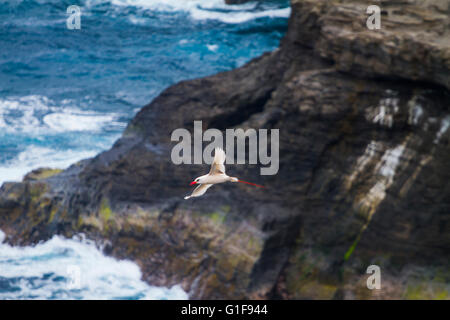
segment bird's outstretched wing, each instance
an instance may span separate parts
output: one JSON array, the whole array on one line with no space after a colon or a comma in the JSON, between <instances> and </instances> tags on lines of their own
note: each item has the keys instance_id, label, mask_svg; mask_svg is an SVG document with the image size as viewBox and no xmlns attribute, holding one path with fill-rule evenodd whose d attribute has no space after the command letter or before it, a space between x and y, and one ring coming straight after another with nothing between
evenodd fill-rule
<instances>
[{"instance_id":1,"label":"bird's outstretched wing","mask_svg":"<svg viewBox=\"0 0 450 320\"><path fill-rule=\"evenodd\" d=\"M184 197L184 199L188 199L192 197L198 197L203 195L213 184L201 184L193 190L192 194L189 196Z\"/></svg>"},{"instance_id":2,"label":"bird's outstretched wing","mask_svg":"<svg viewBox=\"0 0 450 320\"><path fill-rule=\"evenodd\" d=\"M211 168L209 173L210 175L221 174L225 174L225 168L224 164L226 157L225 153L223 149L219 147L215 148L215 154L213 162L211 165Z\"/></svg>"}]
</instances>

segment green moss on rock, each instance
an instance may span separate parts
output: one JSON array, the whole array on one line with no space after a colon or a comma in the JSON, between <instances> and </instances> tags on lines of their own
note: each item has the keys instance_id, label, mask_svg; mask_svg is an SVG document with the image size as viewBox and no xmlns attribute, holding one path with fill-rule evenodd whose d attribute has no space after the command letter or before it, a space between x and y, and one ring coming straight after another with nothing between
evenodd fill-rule
<instances>
[{"instance_id":1,"label":"green moss on rock","mask_svg":"<svg viewBox=\"0 0 450 320\"><path fill-rule=\"evenodd\" d=\"M112 218L113 214L108 201L106 198L103 198L101 204L99 212L99 214L104 224L105 223L106 223Z\"/></svg>"},{"instance_id":2,"label":"green moss on rock","mask_svg":"<svg viewBox=\"0 0 450 320\"><path fill-rule=\"evenodd\" d=\"M209 215L209 216L212 221L216 224L221 224L223 223L225 219L225 215L223 213L217 212L215 212Z\"/></svg>"},{"instance_id":3,"label":"green moss on rock","mask_svg":"<svg viewBox=\"0 0 450 320\"><path fill-rule=\"evenodd\" d=\"M37 181L49 178L58 174L62 172L64 170L58 169L44 168L41 168L34 170L26 175L23 180L26 181Z\"/></svg>"}]
</instances>

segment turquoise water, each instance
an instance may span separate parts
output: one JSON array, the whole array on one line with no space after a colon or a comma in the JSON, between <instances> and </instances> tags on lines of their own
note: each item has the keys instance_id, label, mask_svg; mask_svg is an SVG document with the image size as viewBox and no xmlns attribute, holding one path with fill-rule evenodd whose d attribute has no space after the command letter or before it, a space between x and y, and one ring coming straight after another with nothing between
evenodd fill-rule
<instances>
[{"instance_id":1,"label":"turquoise water","mask_svg":"<svg viewBox=\"0 0 450 320\"><path fill-rule=\"evenodd\" d=\"M227 6L220 0L72 0L68 1L52 0L0 1L0 184L6 181L20 181L25 173L41 166L63 168L79 160L93 156L111 146L137 111L170 85L182 80L200 77L236 68L267 51L275 49L286 30L290 11L288 1L274 1L254 2L237 6ZM180 287L156 288L141 281L141 272L135 263L105 257L90 241L55 237L34 247L16 248L0 243L0 299L184 299L188 296ZM81 9L81 30L69 30L66 26L66 10L69 5L79 5ZM78 268L81 279L78 287L71 288L71 267Z\"/></svg>"},{"instance_id":2,"label":"turquoise water","mask_svg":"<svg viewBox=\"0 0 450 320\"><path fill-rule=\"evenodd\" d=\"M63 168L81 159L89 157L109 148L120 135L127 123L141 107L148 103L167 87L181 80L200 77L235 68L266 51L275 49L286 29L290 9L287 1L274 1L254 2L237 6L227 6L220 0L84 0L78 1L42 0L0 1L0 182L20 180L27 171L42 166ZM66 25L67 7L75 3L81 7L81 30L69 30Z\"/></svg>"}]
</instances>

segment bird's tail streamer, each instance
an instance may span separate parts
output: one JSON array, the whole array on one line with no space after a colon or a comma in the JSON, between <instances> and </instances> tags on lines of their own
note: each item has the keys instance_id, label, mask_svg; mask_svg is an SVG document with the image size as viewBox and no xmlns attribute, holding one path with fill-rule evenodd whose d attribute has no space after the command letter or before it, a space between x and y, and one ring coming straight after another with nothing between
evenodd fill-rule
<instances>
[{"instance_id":1,"label":"bird's tail streamer","mask_svg":"<svg viewBox=\"0 0 450 320\"><path fill-rule=\"evenodd\" d=\"M238 182L244 183L247 184L258 187L263 188L264 188L266 187L258 184L257 184L245 181L239 179Z\"/></svg>"}]
</instances>

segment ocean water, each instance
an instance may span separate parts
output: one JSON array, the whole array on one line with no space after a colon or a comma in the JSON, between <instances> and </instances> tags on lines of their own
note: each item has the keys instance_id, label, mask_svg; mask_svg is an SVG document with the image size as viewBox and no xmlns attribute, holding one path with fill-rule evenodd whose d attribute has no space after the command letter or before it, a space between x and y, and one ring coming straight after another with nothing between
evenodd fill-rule
<instances>
[{"instance_id":1,"label":"ocean water","mask_svg":"<svg viewBox=\"0 0 450 320\"><path fill-rule=\"evenodd\" d=\"M20 181L26 172L39 167L65 168L76 161L91 157L109 148L121 134L129 121L141 107L148 103L167 87L181 80L201 77L238 67L255 57L276 48L285 32L290 11L288 0L268 0L232 6L226 5L222 0L0 0L0 185L6 181ZM154 288L140 281L140 271L135 264L105 257L89 242L56 237L35 247L15 248L0 243L0 298L73 299L105 298L110 299L138 299L143 298L166 299L187 297L180 288ZM80 290L67 289L67 265L77 265L88 280ZM81 30L69 30L66 25L67 9L71 4L81 7Z\"/></svg>"},{"instance_id":2,"label":"ocean water","mask_svg":"<svg viewBox=\"0 0 450 320\"><path fill-rule=\"evenodd\" d=\"M266 51L276 48L286 29L290 9L288 0L255 2L234 6L225 5L221 0L0 0L0 184L6 181L20 181L25 173L40 166L64 168L77 161L94 155L109 148L120 135L127 123L141 107L148 103L167 87L181 80L200 77L235 68ZM81 30L69 30L66 25L67 7L74 4L81 7Z\"/></svg>"},{"instance_id":3,"label":"ocean water","mask_svg":"<svg viewBox=\"0 0 450 320\"><path fill-rule=\"evenodd\" d=\"M105 256L92 242L81 237L66 239L56 236L45 242L31 247L13 247L3 243L4 233L0 231L0 299L131 299L157 299L161 300L174 299L187 299L187 295L178 285L171 288L163 288L150 286L141 280L141 271L137 265L129 261L120 261Z\"/></svg>"}]
</instances>

